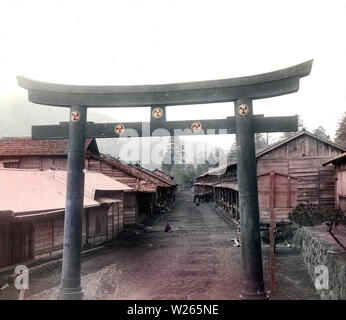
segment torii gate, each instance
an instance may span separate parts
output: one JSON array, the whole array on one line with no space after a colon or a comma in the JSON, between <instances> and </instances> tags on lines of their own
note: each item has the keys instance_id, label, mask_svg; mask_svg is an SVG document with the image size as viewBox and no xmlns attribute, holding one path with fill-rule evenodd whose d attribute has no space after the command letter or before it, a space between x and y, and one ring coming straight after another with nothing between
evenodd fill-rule
<instances>
[{"instance_id":1,"label":"torii gate","mask_svg":"<svg viewBox=\"0 0 346 320\"><path fill-rule=\"evenodd\" d=\"M228 133L236 133L237 157L237 168L242 235L243 286L241 295L242 299L265 299L267 296L264 285L261 246L256 164L255 154L254 133L296 131L298 126L297 116L285 117L266 117L253 115L252 100L272 97L292 93L298 91L300 78L311 74L312 60L292 67L268 73L245 77L209 81L156 85L118 86L81 86L57 84L41 82L22 77L17 77L18 85L28 90L28 100L34 103L71 108L69 126L65 124L54 126L32 126L32 135L33 139L69 139L67 187L62 273L61 282L58 292L60 299L81 299L83 294L81 286L81 252L83 196L84 192L85 138L89 137L102 138L115 138L126 135L127 129L135 129L142 136L149 136L158 128L167 129L159 135L169 135L176 134L178 129L190 128L189 134L197 134L204 133L210 129L226 129ZM166 121L165 106L228 102L234 101L235 116L216 120L180 121ZM107 123L103 124L87 123L87 108L122 107L147 107L151 107L151 123Z\"/></svg>"}]
</instances>

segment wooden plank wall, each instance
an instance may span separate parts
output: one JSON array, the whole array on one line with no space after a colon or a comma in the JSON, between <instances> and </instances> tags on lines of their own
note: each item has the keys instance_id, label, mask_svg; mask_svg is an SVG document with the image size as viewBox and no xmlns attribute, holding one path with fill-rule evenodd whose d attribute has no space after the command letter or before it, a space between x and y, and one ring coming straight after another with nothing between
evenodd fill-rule
<instances>
[{"instance_id":1,"label":"wooden plank wall","mask_svg":"<svg viewBox=\"0 0 346 320\"><path fill-rule=\"evenodd\" d=\"M275 220L276 222L287 221L289 218L289 213L296 207L297 203L297 180L289 177L275 174L274 177L274 208ZM260 215L261 223L270 223L270 197L271 193L270 184L270 174L266 174L258 177L258 191L259 199Z\"/></svg>"},{"instance_id":2,"label":"wooden plank wall","mask_svg":"<svg viewBox=\"0 0 346 320\"><path fill-rule=\"evenodd\" d=\"M55 251L63 249L64 220L64 212L57 212L47 215L33 218L34 228L35 250L35 257L43 254L49 254Z\"/></svg>"},{"instance_id":3,"label":"wooden plank wall","mask_svg":"<svg viewBox=\"0 0 346 320\"><path fill-rule=\"evenodd\" d=\"M85 230L85 242L92 246L117 239L123 230L124 224L124 208L123 204L124 198L124 191L105 191L97 190L95 196L96 199L106 198L118 200L118 202L110 203L105 203L97 208L90 208L86 210L86 219L85 224L89 226Z\"/></svg>"},{"instance_id":4,"label":"wooden plank wall","mask_svg":"<svg viewBox=\"0 0 346 320\"><path fill-rule=\"evenodd\" d=\"M123 231L124 227L124 218L120 208L121 203L117 202L119 203L115 203L109 208L108 213L108 240L114 240L119 238L120 237L120 233Z\"/></svg>"},{"instance_id":5,"label":"wooden plank wall","mask_svg":"<svg viewBox=\"0 0 346 320\"><path fill-rule=\"evenodd\" d=\"M29 218L25 218L17 222L12 220L5 223L0 223L0 267L12 265L32 260L41 256L54 253L56 251L61 250L63 246L64 216L62 212ZM124 222L121 202L116 202L110 206L106 204L93 208L85 209L83 213L83 245L87 243L92 246L95 246L105 242L117 239L122 231ZM86 217L89 218L88 227L86 227L87 222Z\"/></svg>"},{"instance_id":6,"label":"wooden plank wall","mask_svg":"<svg viewBox=\"0 0 346 320\"><path fill-rule=\"evenodd\" d=\"M33 242L34 241L33 236L33 227L31 223L18 222L13 224L12 225L12 259L11 264L14 264L20 262L26 261L32 259L34 253Z\"/></svg>"},{"instance_id":7,"label":"wooden plank wall","mask_svg":"<svg viewBox=\"0 0 346 320\"><path fill-rule=\"evenodd\" d=\"M342 151L332 146L308 136L302 136L282 146L277 148L258 158L257 163L257 168L258 174L268 173L271 169L279 173L290 175L298 179L297 199L298 203L308 203L326 205L331 207L335 205L335 197L334 193L335 187L335 180L332 166L323 167L321 164Z\"/></svg>"},{"instance_id":8,"label":"wooden plank wall","mask_svg":"<svg viewBox=\"0 0 346 320\"><path fill-rule=\"evenodd\" d=\"M23 222L19 222L13 223L4 223L0 224L0 267L22 263L26 261L34 259L34 241L33 224L30 222L27 223Z\"/></svg>"},{"instance_id":9,"label":"wooden plank wall","mask_svg":"<svg viewBox=\"0 0 346 320\"><path fill-rule=\"evenodd\" d=\"M93 171L100 172L120 182L130 186L134 186L137 182L137 178L132 176L97 159L91 158L87 158L87 165L88 170ZM129 192L125 192L123 196L122 201L123 211L124 225L127 226L133 225L137 223L136 217L138 210L137 195L137 191L131 191Z\"/></svg>"},{"instance_id":10,"label":"wooden plank wall","mask_svg":"<svg viewBox=\"0 0 346 320\"><path fill-rule=\"evenodd\" d=\"M53 251L53 236L52 221L52 217L49 215L39 218L35 218L34 223L35 231L34 229L35 249L35 256L47 253Z\"/></svg>"},{"instance_id":11,"label":"wooden plank wall","mask_svg":"<svg viewBox=\"0 0 346 320\"><path fill-rule=\"evenodd\" d=\"M6 164L6 168L7 167L26 169L36 169L47 170L53 167L59 170L65 170L67 167L67 158L63 156L21 156L17 158L19 158L19 162L15 163L10 163Z\"/></svg>"},{"instance_id":12,"label":"wooden plank wall","mask_svg":"<svg viewBox=\"0 0 346 320\"><path fill-rule=\"evenodd\" d=\"M322 167L319 171L319 204L328 206L333 207L335 206L335 172L333 167L331 166L325 166L327 167Z\"/></svg>"},{"instance_id":13,"label":"wooden plank wall","mask_svg":"<svg viewBox=\"0 0 346 320\"><path fill-rule=\"evenodd\" d=\"M124 206L123 210L124 220L124 226L128 226L136 224L136 215L138 210L137 197L136 193L132 192L125 192L124 195Z\"/></svg>"},{"instance_id":14,"label":"wooden plank wall","mask_svg":"<svg viewBox=\"0 0 346 320\"><path fill-rule=\"evenodd\" d=\"M86 233L86 242L92 246L95 246L107 241L108 221L108 211L104 210L105 209L101 207L91 208L87 210L86 214L88 227Z\"/></svg>"},{"instance_id":15,"label":"wooden plank wall","mask_svg":"<svg viewBox=\"0 0 346 320\"><path fill-rule=\"evenodd\" d=\"M12 248L12 240L11 234L12 236L11 228L11 224L7 224L3 223L5 224L0 224L0 267L5 267L3 266L11 265L12 257L11 258Z\"/></svg>"},{"instance_id":16,"label":"wooden plank wall","mask_svg":"<svg viewBox=\"0 0 346 320\"><path fill-rule=\"evenodd\" d=\"M118 181L127 185L132 184L136 184L137 180L137 178L130 175L125 172L124 172L105 163L93 158L87 158L87 162L86 167L87 165L88 170L100 172Z\"/></svg>"},{"instance_id":17,"label":"wooden plank wall","mask_svg":"<svg viewBox=\"0 0 346 320\"><path fill-rule=\"evenodd\" d=\"M53 227L53 250L60 250L63 248L64 222L64 212L53 213L52 217L53 223L52 221Z\"/></svg>"},{"instance_id":18,"label":"wooden plank wall","mask_svg":"<svg viewBox=\"0 0 346 320\"><path fill-rule=\"evenodd\" d=\"M314 158L295 159L259 159L257 165L259 174L264 174L271 170L273 170L278 173L287 174L298 179L298 203L308 203L325 205L330 206L334 206L335 201L334 192L335 185L333 168L330 166L323 167L322 164L327 159L323 158Z\"/></svg>"}]
</instances>

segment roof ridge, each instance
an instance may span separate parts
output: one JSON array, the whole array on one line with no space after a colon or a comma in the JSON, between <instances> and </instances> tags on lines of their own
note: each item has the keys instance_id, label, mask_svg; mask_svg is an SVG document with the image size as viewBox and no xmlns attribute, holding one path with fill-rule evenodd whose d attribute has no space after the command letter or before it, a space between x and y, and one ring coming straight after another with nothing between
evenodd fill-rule
<instances>
[{"instance_id":1,"label":"roof ridge","mask_svg":"<svg viewBox=\"0 0 346 320\"><path fill-rule=\"evenodd\" d=\"M94 153L90 152L88 154L93 157L99 160L109 161L115 165L121 166L127 173L141 180L145 180L140 176L140 172L148 176L152 179L155 179L159 182L155 182L158 183L166 183L164 184L170 185L170 184L164 181L163 181L159 178L153 173L149 173L144 171L137 167L124 162L122 160L114 158L114 157L108 154L107 155L102 153L99 154L101 155L95 155ZM150 181L150 182L155 184L155 183L154 181Z\"/></svg>"}]
</instances>

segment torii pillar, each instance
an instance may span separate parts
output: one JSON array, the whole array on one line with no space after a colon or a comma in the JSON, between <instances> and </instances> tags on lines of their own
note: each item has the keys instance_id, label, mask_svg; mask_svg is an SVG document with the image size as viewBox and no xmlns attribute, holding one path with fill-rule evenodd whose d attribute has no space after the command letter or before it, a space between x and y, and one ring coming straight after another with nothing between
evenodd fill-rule
<instances>
[{"instance_id":1,"label":"torii pillar","mask_svg":"<svg viewBox=\"0 0 346 320\"><path fill-rule=\"evenodd\" d=\"M241 296L244 299L263 299L267 298L263 278L262 254L261 247L260 224L258 194L256 161L254 136L253 127L253 115L252 100L245 98L235 100L235 116L237 156L237 174L239 198L239 206L241 229L242 258L243 272L243 286Z\"/></svg>"}]
</instances>

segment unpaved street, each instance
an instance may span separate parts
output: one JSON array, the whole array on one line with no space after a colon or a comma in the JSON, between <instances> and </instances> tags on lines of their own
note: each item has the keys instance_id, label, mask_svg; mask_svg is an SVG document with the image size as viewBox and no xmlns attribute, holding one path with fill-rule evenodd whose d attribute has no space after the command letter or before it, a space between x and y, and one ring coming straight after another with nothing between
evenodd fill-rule
<instances>
[{"instance_id":1,"label":"unpaved street","mask_svg":"<svg viewBox=\"0 0 346 320\"><path fill-rule=\"evenodd\" d=\"M198 206L194 205L191 193L178 193L176 207L148 232L141 231L125 237L114 245L106 247L84 257L82 269L83 277L83 286L85 290L85 299L239 299L241 287L241 248L233 247L233 239L237 233L228 224L217 215L211 205L205 204ZM289 253L283 249L283 255L278 252L277 281L277 292L273 293L272 299L318 299L298 254L290 249ZM56 299L55 293L60 279L60 263L55 265L33 272L30 276L30 287L26 295L26 299ZM10 288L0 292L0 299L17 299L19 293L14 289ZM165 223L171 224L172 232L164 232ZM264 247L264 264L267 265L266 256L266 251ZM267 279L267 267L265 273Z\"/></svg>"}]
</instances>

